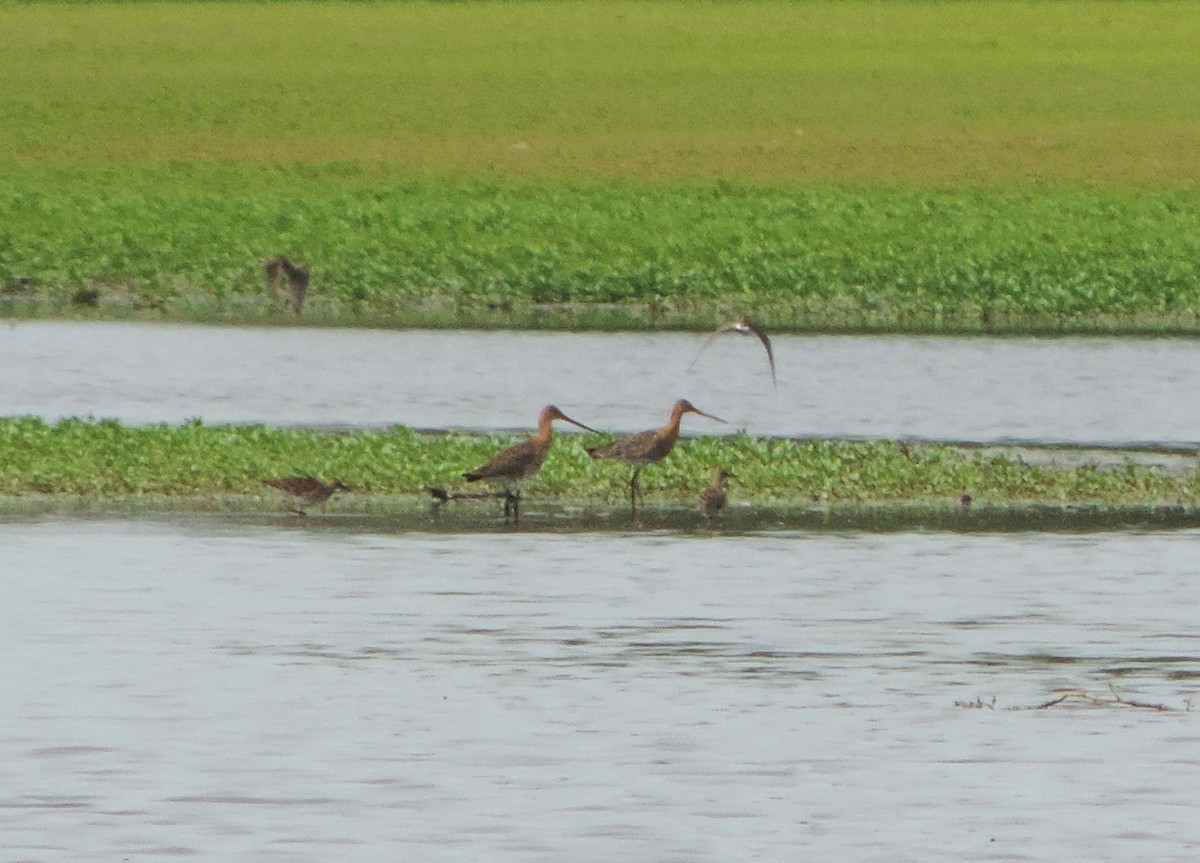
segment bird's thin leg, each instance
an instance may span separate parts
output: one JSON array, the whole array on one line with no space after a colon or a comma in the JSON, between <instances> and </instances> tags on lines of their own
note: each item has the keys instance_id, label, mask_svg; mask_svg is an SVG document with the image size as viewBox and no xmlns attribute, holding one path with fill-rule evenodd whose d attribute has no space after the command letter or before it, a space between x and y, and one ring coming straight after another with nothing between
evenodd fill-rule
<instances>
[{"instance_id":1,"label":"bird's thin leg","mask_svg":"<svg viewBox=\"0 0 1200 863\"><path fill-rule=\"evenodd\" d=\"M514 525L519 519L520 492L507 489L503 492L504 502L504 514L505 522L507 523L511 514Z\"/></svg>"}]
</instances>

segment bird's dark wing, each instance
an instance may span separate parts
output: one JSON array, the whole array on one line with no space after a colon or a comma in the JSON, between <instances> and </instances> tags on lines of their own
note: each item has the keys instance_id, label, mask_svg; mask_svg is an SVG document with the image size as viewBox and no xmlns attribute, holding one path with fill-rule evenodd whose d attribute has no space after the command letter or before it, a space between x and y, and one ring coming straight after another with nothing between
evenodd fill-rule
<instances>
[{"instance_id":1,"label":"bird's dark wing","mask_svg":"<svg viewBox=\"0 0 1200 863\"><path fill-rule=\"evenodd\" d=\"M763 345L766 351L772 376L773 384L777 384L776 369L773 353L772 345L767 334L759 325L752 321L746 319L743 324L749 331L756 335Z\"/></svg>"}]
</instances>

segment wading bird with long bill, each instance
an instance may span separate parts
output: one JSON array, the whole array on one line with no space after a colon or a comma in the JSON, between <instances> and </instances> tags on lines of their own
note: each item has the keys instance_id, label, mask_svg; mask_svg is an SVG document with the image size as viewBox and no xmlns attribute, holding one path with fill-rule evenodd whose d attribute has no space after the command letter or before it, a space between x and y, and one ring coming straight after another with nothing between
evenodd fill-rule
<instances>
[{"instance_id":1,"label":"wading bird with long bill","mask_svg":"<svg viewBox=\"0 0 1200 863\"><path fill-rule=\"evenodd\" d=\"M519 520L519 509L522 484L539 471L548 453L552 438L552 421L563 420L590 432L598 431L569 417L555 406L549 404L540 411L537 432L529 438L506 448L497 453L489 462L476 470L463 474L464 478L470 482L488 481L501 486L503 490L505 520L511 513L514 524Z\"/></svg>"},{"instance_id":2,"label":"wading bird with long bill","mask_svg":"<svg viewBox=\"0 0 1200 863\"><path fill-rule=\"evenodd\" d=\"M724 423L723 419L699 410L685 399L679 399L673 406L668 423L662 427L620 437L606 444L588 449L588 454L594 459L611 459L625 461L633 465L634 469L629 485L631 509L636 516L637 500L640 495L639 476L643 467L661 461L673 450L679 436L681 418L686 413L694 413Z\"/></svg>"}]
</instances>

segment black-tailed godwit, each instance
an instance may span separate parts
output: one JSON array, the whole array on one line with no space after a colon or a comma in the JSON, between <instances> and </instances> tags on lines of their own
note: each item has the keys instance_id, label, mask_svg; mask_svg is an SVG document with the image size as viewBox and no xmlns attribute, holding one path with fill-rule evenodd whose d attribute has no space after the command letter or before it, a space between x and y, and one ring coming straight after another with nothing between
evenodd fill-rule
<instances>
[{"instance_id":1,"label":"black-tailed godwit","mask_svg":"<svg viewBox=\"0 0 1200 863\"><path fill-rule=\"evenodd\" d=\"M588 450L588 454L595 459L612 459L625 461L635 466L630 482L631 511L636 515L638 497L640 493L638 481L642 467L659 462L671 452L679 436L681 417L686 413L695 413L720 422L726 421L697 409L688 400L680 399L673 406L668 423L662 427L620 437L609 443Z\"/></svg>"},{"instance_id":2,"label":"black-tailed godwit","mask_svg":"<svg viewBox=\"0 0 1200 863\"><path fill-rule=\"evenodd\" d=\"M489 481L502 486L505 503L504 511L506 521L511 512L514 524L519 520L519 508L522 484L540 470L550 448L552 437L552 421L562 420L594 433L596 430L569 417L555 406L549 404L540 411L537 432L529 438L506 448L497 453L489 462L476 470L462 475L470 482Z\"/></svg>"}]
</instances>

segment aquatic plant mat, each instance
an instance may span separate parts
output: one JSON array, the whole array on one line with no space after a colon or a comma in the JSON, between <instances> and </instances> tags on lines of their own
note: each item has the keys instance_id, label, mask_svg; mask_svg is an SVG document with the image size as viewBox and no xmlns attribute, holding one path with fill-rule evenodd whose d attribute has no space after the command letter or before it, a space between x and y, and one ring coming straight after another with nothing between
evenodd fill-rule
<instances>
[{"instance_id":1,"label":"aquatic plant mat","mask_svg":"<svg viewBox=\"0 0 1200 863\"><path fill-rule=\"evenodd\" d=\"M129 426L113 420L67 419L52 424L36 417L0 419L0 494L14 500L81 501L92 507L160 500L172 507L290 509L288 496L265 485L267 479L308 475L349 487L319 507L320 511L370 514L377 507L405 510L407 501L435 502L435 489L449 495L490 493L494 490L465 482L464 476L525 435L422 432L403 427L336 431L254 425L222 426L193 421L178 425ZM1055 449L978 448L898 441L798 440L754 437L741 433L725 437L683 438L666 459L641 471L644 512L692 511L718 465L734 473L727 518L784 507L789 520L826 524L836 512L887 513L889 507L968 518L996 507L1052 518L1080 507L1109 511L1155 512L1164 506L1186 512L1200 497L1200 474L1190 453ZM559 435L540 471L525 484L523 510L529 520L539 511L620 515L629 508L629 465L591 460L585 449L611 439L607 433ZM462 512L486 514L501 505L495 500L450 500L439 508L446 517Z\"/></svg>"}]
</instances>

